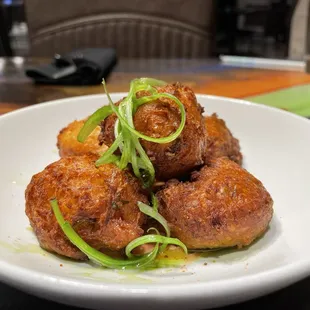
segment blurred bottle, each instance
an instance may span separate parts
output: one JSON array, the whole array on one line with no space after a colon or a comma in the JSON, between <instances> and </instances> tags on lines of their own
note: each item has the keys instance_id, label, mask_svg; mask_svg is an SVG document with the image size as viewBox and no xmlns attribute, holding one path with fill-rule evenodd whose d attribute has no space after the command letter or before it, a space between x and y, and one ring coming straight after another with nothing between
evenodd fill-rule
<instances>
[{"instance_id":1,"label":"blurred bottle","mask_svg":"<svg viewBox=\"0 0 310 310\"><path fill-rule=\"evenodd\" d=\"M28 35L28 28L26 22L24 8L24 0L0 0L1 5L1 1L7 18L7 24L9 31L9 35L10 45L14 55L17 56L24 56L28 55L29 48Z\"/></svg>"},{"instance_id":2,"label":"blurred bottle","mask_svg":"<svg viewBox=\"0 0 310 310\"><path fill-rule=\"evenodd\" d=\"M29 48L28 37L28 28L26 23L24 22L14 22L12 26L11 30L9 34L11 45L14 55L19 56L26 56L28 53Z\"/></svg>"}]
</instances>

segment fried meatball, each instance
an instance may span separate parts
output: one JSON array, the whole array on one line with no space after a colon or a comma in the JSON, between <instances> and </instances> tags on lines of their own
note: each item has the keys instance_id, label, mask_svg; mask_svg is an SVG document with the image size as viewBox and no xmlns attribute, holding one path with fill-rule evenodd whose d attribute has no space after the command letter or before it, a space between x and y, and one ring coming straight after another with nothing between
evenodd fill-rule
<instances>
[{"instance_id":1,"label":"fried meatball","mask_svg":"<svg viewBox=\"0 0 310 310\"><path fill-rule=\"evenodd\" d=\"M211 161L210 166L205 166L198 172L192 173L191 181L182 183L176 180L167 181L166 187L156 194L159 201L159 211L168 221L173 236L178 238L182 241L191 249L230 247L235 246L242 247L251 244L255 239L263 234L267 228L273 214L273 199L260 181L244 169L234 162L223 157Z\"/></svg>"},{"instance_id":2,"label":"fried meatball","mask_svg":"<svg viewBox=\"0 0 310 310\"><path fill-rule=\"evenodd\" d=\"M205 116L205 122L207 130L207 137L206 160L206 164L212 159L222 157L227 157L232 160L241 165L242 163L242 154L240 150L239 140L234 137L231 132L226 125L225 121L221 119L214 113L210 116Z\"/></svg>"},{"instance_id":3,"label":"fried meatball","mask_svg":"<svg viewBox=\"0 0 310 310\"><path fill-rule=\"evenodd\" d=\"M141 143L146 152L153 164L156 172L156 178L159 180L166 180L183 176L204 162L204 157L207 144L207 138L205 125L205 121L202 114L203 110L197 101L194 93L190 88L179 83L176 83L157 88L159 93L168 93L173 95L179 99L184 106L186 111L186 123L182 132L178 138L170 143L162 144L150 142L141 139ZM134 125L137 130L146 135L156 138L165 137L170 135L177 130L180 124L181 116L179 109L173 100L165 98L161 98L152 102L140 106L134 116ZM100 142L110 146L114 139L114 133L113 128L116 117L112 115L103 122L101 126ZM137 93L137 97L145 96L147 92Z\"/></svg>"},{"instance_id":4,"label":"fried meatball","mask_svg":"<svg viewBox=\"0 0 310 310\"><path fill-rule=\"evenodd\" d=\"M103 121L100 123L101 130L98 137L99 144L108 145L106 146L111 146L115 139L114 130L114 126L117 119L117 115L113 114L109 116ZM121 102L118 102L114 104L117 105Z\"/></svg>"},{"instance_id":5,"label":"fried meatball","mask_svg":"<svg viewBox=\"0 0 310 310\"><path fill-rule=\"evenodd\" d=\"M103 144L99 144L98 140L98 136L100 132L100 127L98 126L89 136L83 143L79 142L77 139L78 134L85 122L84 120L75 120L67 126L60 131L57 137L57 146L59 150L59 155L62 157L72 156L76 155L76 156L80 155L93 154L99 156L107 150L107 146Z\"/></svg>"},{"instance_id":6,"label":"fried meatball","mask_svg":"<svg viewBox=\"0 0 310 310\"><path fill-rule=\"evenodd\" d=\"M127 171L121 170L112 164L106 164L96 168L94 163L97 156L74 156L63 158L47 166L43 171L33 176L25 191L26 205L26 213L42 248L75 259L86 259L85 255L68 240L57 222L49 202L53 198L57 199L63 216L89 245L101 251L107 250L118 251L122 249L131 241L145 233L141 227L146 221L145 215L140 212L136 201L148 202L147 197L141 188L138 181Z\"/></svg>"}]
</instances>

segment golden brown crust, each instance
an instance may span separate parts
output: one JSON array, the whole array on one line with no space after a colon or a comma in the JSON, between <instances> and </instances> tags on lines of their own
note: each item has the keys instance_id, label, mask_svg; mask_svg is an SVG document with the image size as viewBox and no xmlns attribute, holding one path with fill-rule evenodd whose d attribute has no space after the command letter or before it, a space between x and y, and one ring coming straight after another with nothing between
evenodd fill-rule
<instances>
[{"instance_id":1,"label":"golden brown crust","mask_svg":"<svg viewBox=\"0 0 310 310\"><path fill-rule=\"evenodd\" d=\"M210 166L205 166L198 172L193 172L191 182L182 183L176 180L169 181L164 189L156 194L159 201L159 212L167 219L173 235L181 240L190 248L212 248L238 246L239 247L248 245L266 230L273 214L273 200L261 182L234 162L223 157L211 161Z\"/></svg>"},{"instance_id":2,"label":"golden brown crust","mask_svg":"<svg viewBox=\"0 0 310 310\"><path fill-rule=\"evenodd\" d=\"M114 126L117 119L117 117L115 114L111 114L113 115L108 116L105 120L101 122L100 127L101 125L101 129L98 138L100 146L101 145L103 144L104 145L111 146L113 143L115 138L114 131Z\"/></svg>"},{"instance_id":3,"label":"golden brown crust","mask_svg":"<svg viewBox=\"0 0 310 310\"><path fill-rule=\"evenodd\" d=\"M25 192L26 204L26 213L42 247L50 251L76 259L85 259L85 255L76 248L65 236L56 220L49 203L50 199L57 198L64 217L84 240L91 246L99 250L122 250L129 242L143 234L142 226L145 221L145 215L140 212L136 201L148 202L147 198L141 189L137 179L127 172L121 170L112 164L106 164L96 168L94 162L97 156L75 156L61 159L49 165L41 172L33 176Z\"/></svg>"},{"instance_id":4,"label":"golden brown crust","mask_svg":"<svg viewBox=\"0 0 310 310\"><path fill-rule=\"evenodd\" d=\"M171 94L178 98L184 106L186 111L186 124L180 136L175 140L166 144L160 144L146 141L141 139L141 143L147 154L154 165L156 173L157 180L166 180L176 177L180 177L189 172L203 163L207 142L205 123L202 114L203 109L197 102L195 94L190 88L179 83L174 84L169 84L163 87L158 87L158 92ZM137 130L146 135L156 138L168 136L177 130L181 119L180 112L176 104L171 100L166 98L162 98L139 107L134 117L134 124ZM110 145L114 139L113 127L115 122L115 116L110 116L101 125L102 130L99 138L101 142ZM137 96L145 95L145 93L141 93Z\"/></svg>"},{"instance_id":5,"label":"golden brown crust","mask_svg":"<svg viewBox=\"0 0 310 310\"><path fill-rule=\"evenodd\" d=\"M59 150L59 154L61 157L76 156L81 155L94 154L98 156L103 153L107 150L107 146L103 144L100 145L98 142L98 136L100 132L100 127L98 126L89 136L86 141L82 143L77 140L78 133L84 124L86 120L75 120L67 126L60 131L57 137L57 146Z\"/></svg>"},{"instance_id":6,"label":"golden brown crust","mask_svg":"<svg viewBox=\"0 0 310 310\"><path fill-rule=\"evenodd\" d=\"M232 160L241 165L242 163L242 154L240 151L240 147L239 140L234 137L231 132L226 125L225 121L219 118L215 113L210 116L205 116L205 122L207 130L207 140L206 159L206 163L215 158L223 157L227 157Z\"/></svg>"}]
</instances>

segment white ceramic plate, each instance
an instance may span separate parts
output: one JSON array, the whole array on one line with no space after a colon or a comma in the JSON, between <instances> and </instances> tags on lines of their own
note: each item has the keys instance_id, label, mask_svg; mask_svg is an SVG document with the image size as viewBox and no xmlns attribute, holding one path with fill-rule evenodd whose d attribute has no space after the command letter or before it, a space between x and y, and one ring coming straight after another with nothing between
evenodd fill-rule
<instances>
[{"instance_id":1,"label":"white ceramic plate","mask_svg":"<svg viewBox=\"0 0 310 310\"><path fill-rule=\"evenodd\" d=\"M188 309L202 309L234 303L257 297L287 286L309 275L310 271L310 252L308 244L310 208L310 121L283 111L232 99L200 95L196 96L207 113L217 112L220 117L224 119L235 136L239 138L244 156L244 166L253 174L262 181L273 197L275 213L270 228L263 238L245 250L229 252L219 256L215 254L181 267L140 272L107 270L93 267L87 263L69 261L41 250L33 233L29 228L29 223L24 211L24 191L32 175L42 170L45 166L59 158L56 146L56 137L59 130L73 120L85 117L107 102L105 95L95 95L53 101L23 109L0 117L0 176L0 280L30 293L56 301L91 308L110 308L165 309L169 308ZM113 94L112 99L116 101L126 94Z\"/></svg>"}]
</instances>

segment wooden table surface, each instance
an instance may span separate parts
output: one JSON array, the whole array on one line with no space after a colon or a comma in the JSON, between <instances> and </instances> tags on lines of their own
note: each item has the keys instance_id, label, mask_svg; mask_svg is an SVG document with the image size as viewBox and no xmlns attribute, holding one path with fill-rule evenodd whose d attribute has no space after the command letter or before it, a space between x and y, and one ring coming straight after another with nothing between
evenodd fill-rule
<instances>
[{"instance_id":1,"label":"wooden table surface","mask_svg":"<svg viewBox=\"0 0 310 310\"><path fill-rule=\"evenodd\" d=\"M199 93L232 97L237 98L245 98L274 91L292 86L310 83L310 75L302 72L278 71L228 67L220 64L216 61L206 60L147 60L121 59L115 69L107 80L109 92L128 91L129 81L134 78L144 76L152 77L164 80L168 82L180 81L192 87L195 92ZM25 68L49 61L48 59L27 59L17 57L13 58L0 58L0 115L13 110L45 101L67 97L91 94L103 93L103 88L101 85L78 87L80 86L65 86L35 85L24 73Z\"/></svg>"},{"instance_id":2,"label":"wooden table surface","mask_svg":"<svg viewBox=\"0 0 310 310\"><path fill-rule=\"evenodd\" d=\"M146 76L166 80L167 82L180 81L192 87L196 93L200 93L233 97L238 98L245 98L293 86L306 84L310 83L310 75L300 72L261 70L256 69L234 68L220 65L217 61L203 60L120 60L117 66L108 79L108 88L110 92L123 91L128 91L128 83L132 78ZM49 60L39 59L24 59L19 57L10 59L0 59L0 114L45 101L60 98L90 94L103 93L103 86L77 87L73 86L67 87L60 86L36 85L23 74L26 67L38 64ZM268 306L274 309L288 309L301 310L310 309L310 277L306 279L270 295L241 304L222 308L227 310L246 309L261 309ZM22 309L30 307L52 308L56 307L54 303L45 301L18 291L4 284L0 284L0 309ZM74 309L58 304L57 309Z\"/></svg>"}]
</instances>

